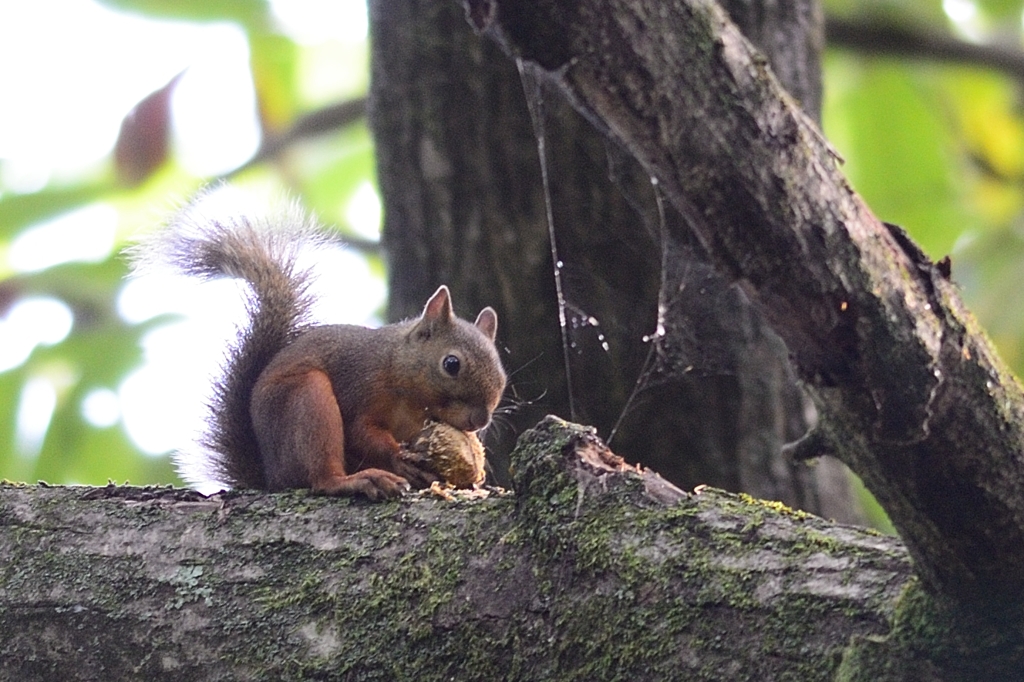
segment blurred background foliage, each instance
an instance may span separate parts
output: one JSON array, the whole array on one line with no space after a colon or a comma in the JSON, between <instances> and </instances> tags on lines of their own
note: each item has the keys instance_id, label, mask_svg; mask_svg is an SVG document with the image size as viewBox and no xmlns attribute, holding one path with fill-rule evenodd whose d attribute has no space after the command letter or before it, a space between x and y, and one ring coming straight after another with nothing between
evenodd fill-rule
<instances>
[{"instance_id":1,"label":"blurred background foliage","mask_svg":"<svg viewBox=\"0 0 1024 682\"><path fill-rule=\"evenodd\" d=\"M360 0L103 0L104 17L125 13L151 21L235 26L244 38L258 137L234 166L207 173L183 162L183 136L175 101L191 76L191 66L172 78L165 74L121 113L120 131L100 160L71 170L49 168L28 173L0 149L0 479L104 485L108 480L140 484L178 482L164 440L148 438L131 420L132 409L149 411L148 424L181 421L173 403L201 399L166 396L159 379L138 388L132 378L146 362L172 362L149 356L146 340L174 319L174 315L125 313L126 265L119 253L132 238L161 222L175 202L219 178L261 194L291 193L344 237L370 263L365 276L383 282L385 266L376 245L373 149L364 119L368 69L365 30L339 38L328 31L314 38L293 29L283 11L305 13L303 26L350 21L335 11L338 5ZM903 225L935 260L951 254L955 279L1006 358L1020 373L1024 367L1024 315L1014 295L1024 288L1024 122L1022 105L1024 0L828 0L829 44L825 62L824 131L846 160L846 175L880 218ZM60 255L68 236L58 229L65 217L88 215L92 209L116 226L112 239L97 238L98 246ZM6 60L0 65L0 92L14 72L32 80L33 61ZM36 98L5 99L4 106L24 109L29 117L44 115ZM69 98L57 115L75 118L76 104ZM91 5L90 0L47 0L49 5ZM168 427L179 434L196 425L172 424ZM118 79L118 73L94 73L95 79ZM15 9L6 24L19 31ZM54 58L76 60L69 50ZM217 134L201 144L217 145ZM188 366L189 356L172 360Z\"/></svg>"}]
</instances>

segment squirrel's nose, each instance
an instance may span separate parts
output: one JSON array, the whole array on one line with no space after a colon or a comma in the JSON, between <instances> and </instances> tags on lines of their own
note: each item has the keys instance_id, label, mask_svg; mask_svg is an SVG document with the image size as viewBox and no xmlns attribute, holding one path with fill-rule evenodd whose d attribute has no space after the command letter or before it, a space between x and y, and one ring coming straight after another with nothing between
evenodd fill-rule
<instances>
[{"instance_id":1,"label":"squirrel's nose","mask_svg":"<svg viewBox=\"0 0 1024 682\"><path fill-rule=\"evenodd\" d=\"M486 427L489 424L491 417L490 411L482 407L478 407L470 410L468 416L471 428L467 430L476 431Z\"/></svg>"}]
</instances>

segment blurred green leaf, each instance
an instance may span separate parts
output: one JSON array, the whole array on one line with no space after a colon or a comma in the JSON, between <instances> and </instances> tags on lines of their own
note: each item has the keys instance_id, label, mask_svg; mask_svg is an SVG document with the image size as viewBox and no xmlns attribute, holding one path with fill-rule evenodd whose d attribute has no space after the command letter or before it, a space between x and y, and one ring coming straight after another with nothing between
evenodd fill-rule
<instances>
[{"instance_id":1,"label":"blurred green leaf","mask_svg":"<svg viewBox=\"0 0 1024 682\"><path fill-rule=\"evenodd\" d=\"M877 500L865 486L859 477L851 472L849 474L853 494L863 510L868 526L887 534L893 535L897 534L888 516Z\"/></svg>"},{"instance_id":2,"label":"blurred green leaf","mask_svg":"<svg viewBox=\"0 0 1024 682\"><path fill-rule=\"evenodd\" d=\"M116 388L118 382L131 370L137 367L142 357L139 341L150 329L150 325L122 326L109 325L99 330L69 335L67 339L53 346L38 348L30 361L35 366L49 362L66 365L76 378L76 383L85 383L91 388L100 387Z\"/></svg>"},{"instance_id":3,"label":"blurred green leaf","mask_svg":"<svg viewBox=\"0 0 1024 682\"><path fill-rule=\"evenodd\" d=\"M325 222L346 227L348 222L345 212L349 202L358 188L366 182L375 182L375 161L372 142L366 124L358 124L336 134L307 142L304 146L317 146L305 152L297 169L300 173L298 181L305 203Z\"/></svg>"},{"instance_id":4,"label":"blurred green leaf","mask_svg":"<svg viewBox=\"0 0 1024 682\"><path fill-rule=\"evenodd\" d=\"M251 57L250 62L261 120L268 131L279 132L286 128L298 113L298 104L296 100L297 76L297 62L300 51L297 45L291 40L282 35L254 32L249 35Z\"/></svg>"},{"instance_id":5,"label":"blurred green leaf","mask_svg":"<svg viewBox=\"0 0 1024 682\"><path fill-rule=\"evenodd\" d=\"M73 307L106 308L110 316L114 315L113 309L114 299L123 282L128 271L127 262L117 255L97 263L79 262L63 263L38 272L24 274L17 277L19 288L24 294L53 295L66 301Z\"/></svg>"},{"instance_id":6,"label":"blurred green leaf","mask_svg":"<svg viewBox=\"0 0 1024 682\"><path fill-rule=\"evenodd\" d=\"M167 484L172 483L181 484L169 455L153 456L141 455L120 426L101 428L85 425L77 437L76 446L81 454L67 471L59 472L66 482L76 482L94 485L102 485L113 479L116 484L128 482L138 485Z\"/></svg>"},{"instance_id":7,"label":"blurred green leaf","mask_svg":"<svg viewBox=\"0 0 1024 682\"><path fill-rule=\"evenodd\" d=\"M60 400L35 465L33 478L54 483L75 483L102 485L115 476L118 482L128 480L137 484L167 483L175 479L169 457L152 458L141 457L120 426L97 428L84 421L81 411L81 403L90 387L82 383Z\"/></svg>"},{"instance_id":8,"label":"blurred green leaf","mask_svg":"<svg viewBox=\"0 0 1024 682\"><path fill-rule=\"evenodd\" d=\"M16 420L24 378L22 372L15 370L0 373L0 405L5 405L6 409L0 410L0 479L19 480L24 480L28 473L26 463L18 460L15 440L16 432Z\"/></svg>"},{"instance_id":9,"label":"blurred green leaf","mask_svg":"<svg viewBox=\"0 0 1024 682\"><path fill-rule=\"evenodd\" d=\"M830 71L836 75L826 99L825 130L847 160L844 170L853 185L880 218L903 226L934 259L940 258L951 250L955 241L965 230L974 226L975 217L966 207L964 185L957 177L960 170L958 148L951 132L950 107L934 73L925 68L910 69L893 61L869 60L843 54L829 56Z\"/></svg>"},{"instance_id":10,"label":"blurred green leaf","mask_svg":"<svg viewBox=\"0 0 1024 682\"><path fill-rule=\"evenodd\" d=\"M128 476L130 472L138 470L138 451L117 427L97 428L86 422L82 413L82 402L91 391L101 388L116 390L119 383L141 360L140 338L153 326L160 323L154 320L142 325L125 325L115 319L99 328L72 334L59 344L35 349L23 371L25 376L50 376L59 388L57 404L41 450L34 464L33 477L52 482L73 482L101 484L114 475ZM143 480L136 474L135 481L142 483L158 482L151 479Z\"/></svg>"},{"instance_id":11,"label":"blurred green leaf","mask_svg":"<svg viewBox=\"0 0 1024 682\"><path fill-rule=\"evenodd\" d=\"M1020 0L974 0L975 5L992 23L1015 27L1019 31L1024 2Z\"/></svg>"},{"instance_id":12,"label":"blurred green leaf","mask_svg":"<svg viewBox=\"0 0 1024 682\"><path fill-rule=\"evenodd\" d=\"M271 25L269 3L265 0L97 0L102 4L113 9L158 18L185 20L201 22L218 21L233 21L250 29L265 30Z\"/></svg>"},{"instance_id":13,"label":"blurred green leaf","mask_svg":"<svg viewBox=\"0 0 1024 682\"><path fill-rule=\"evenodd\" d=\"M949 20L943 8L943 0L915 0L911 3L904 0L824 0L823 5L827 13L845 16L871 17L876 20L883 19L904 24L928 25L934 27L945 27Z\"/></svg>"},{"instance_id":14,"label":"blurred green leaf","mask_svg":"<svg viewBox=\"0 0 1024 682\"><path fill-rule=\"evenodd\" d=\"M974 172L967 172L965 188L972 207L984 219L985 227L1005 227L1024 207L1024 198L1021 191L1024 180L1024 122L1020 115L1018 84L1000 75L965 69L948 69L944 75L944 82L951 95L951 111L957 125L955 130L963 154L968 158Z\"/></svg>"},{"instance_id":15,"label":"blurred green leaf","mask_svg":"<svg viewBox=\"0 0 1024 682\"><path fill-rule=\"evenodd\" d=\"M53 218L97 199L114 188L111 184L99 182L86 182L82 184L49 188L30 194L13 194L3 195L0 199L0 237L10 238L25 227Z\"/></svg>"},{"instance_id":16,"label":"blurred green leaf","mask_svg":"<svg viewBox=\"0 0 1024 682\"><path fill-rule=\"evenodd\" d=\"M998 347L1001 355L1019 376L1024 376L1024 316L1015 304L1024 288L1024 237L1019 229L1005 229L977 234L959 248L953 261L953 276L955 281L962 286L967 303Z\"/></svg>"}]
</instances>

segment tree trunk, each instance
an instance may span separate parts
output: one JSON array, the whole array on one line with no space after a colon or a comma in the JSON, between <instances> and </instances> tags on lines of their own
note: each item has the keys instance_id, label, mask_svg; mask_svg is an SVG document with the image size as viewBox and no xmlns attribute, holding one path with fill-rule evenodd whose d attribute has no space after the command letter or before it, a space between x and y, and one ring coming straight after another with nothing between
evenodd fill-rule
<instances>
[{"instance_id":1,"label":"tree trunk","mask_svg":"<svg viewBox=\"0 0 1024 682\"><path fill-rule=\"evenodd\" d=\"M691 495L680 491L656 475L620 465L587 430L551 418L524 438L514 455L517 494L450 502L425 493L386 503L286 494L226 493L206 498L188 490L0 485L0 633L0 678L19 681L60 680L500 680L831 680L850 637L884 633L911 572L906 553L896 539L832 523L778 505L709 489Z\"/></svg>"},{"instance_id":2,"label":"tree trunk","mask_svg":"<svg viewBox=\"0 0 1024 682\"><path fill-rule=\"evenodd\" d=\"M700 243L674 237L674 266L663 269L664 231L648 176L632 158L620 152L554 93L542 94L552 211L566 302L568 348L563 346L537 143L516 65L470 31L462 11L453 3L429 0L396 3L379 0L370 3L372 58L371 112L385 212L384 240L389 255L391 317L414 315L438 283L451 285L456 305L467 315L488 304L497 307L507 367L512 373L510 400L516 408L488 435L493 467L499 481L506 482L507 454L516 435L549 411L593 424L606 438L627 410L612 445L629 459L653 467L682 487L709 484L775 499L836 519L859 519L842 467L833 461L813 468L780 457L781 444L799 438L807 429L805 400L795 385L784 346L739 292L705 263ZM731 6L816 118L820 107L821 25L814 2L775 3L734 1ZM659 303L674 316L669 325L684 330L685 346L647 340L659 326ZM680 220L671 210L665 221Z\"/></svg>"},{"instance_id":3,"label":"tree trunk","mask_svg":"<svg viewBox=\"0 0 1024 682\"><path fill-rule=\"evenodd\" d=\"M987 658L1007 676L1024 668L1024 392L964 307L949 277L949 263L932 264L900 228L877 221L837 169L837 155L716 3L705 0L517 1L470 0L468 13L477 27L499 40L511 54L539 65L578 108L643 165L698 237L720 271L740 282L786 343L822 417L819 426L793 450L798 457L834 453L858 472L883 505L908 547L926 591L910 600L887 651L893 658L928 648L922 641L941 630L948 639L927 653L936 675L958 680L959 665L978 665ZM864 680L877 673L852 663L845 675Z\"/></svg>"}]
</instances>

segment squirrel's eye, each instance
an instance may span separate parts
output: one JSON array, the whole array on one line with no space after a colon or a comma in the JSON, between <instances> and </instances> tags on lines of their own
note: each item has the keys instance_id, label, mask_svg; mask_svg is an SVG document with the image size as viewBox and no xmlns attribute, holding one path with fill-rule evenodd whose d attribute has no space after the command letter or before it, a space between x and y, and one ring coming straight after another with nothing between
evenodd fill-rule
<instances>
[{"instance_id":1,"label":"squirrel's eye","mask_svg":"<svg viewBox=\"0 0 1024 682\"><path fill-rule=\"evenodd\" d=\"M460 368L460 362L459 358L453 355L446 355L442 361L442 366L445 372L451 376L454 377L458 375Z\"/></svg>"}]
</instances>

